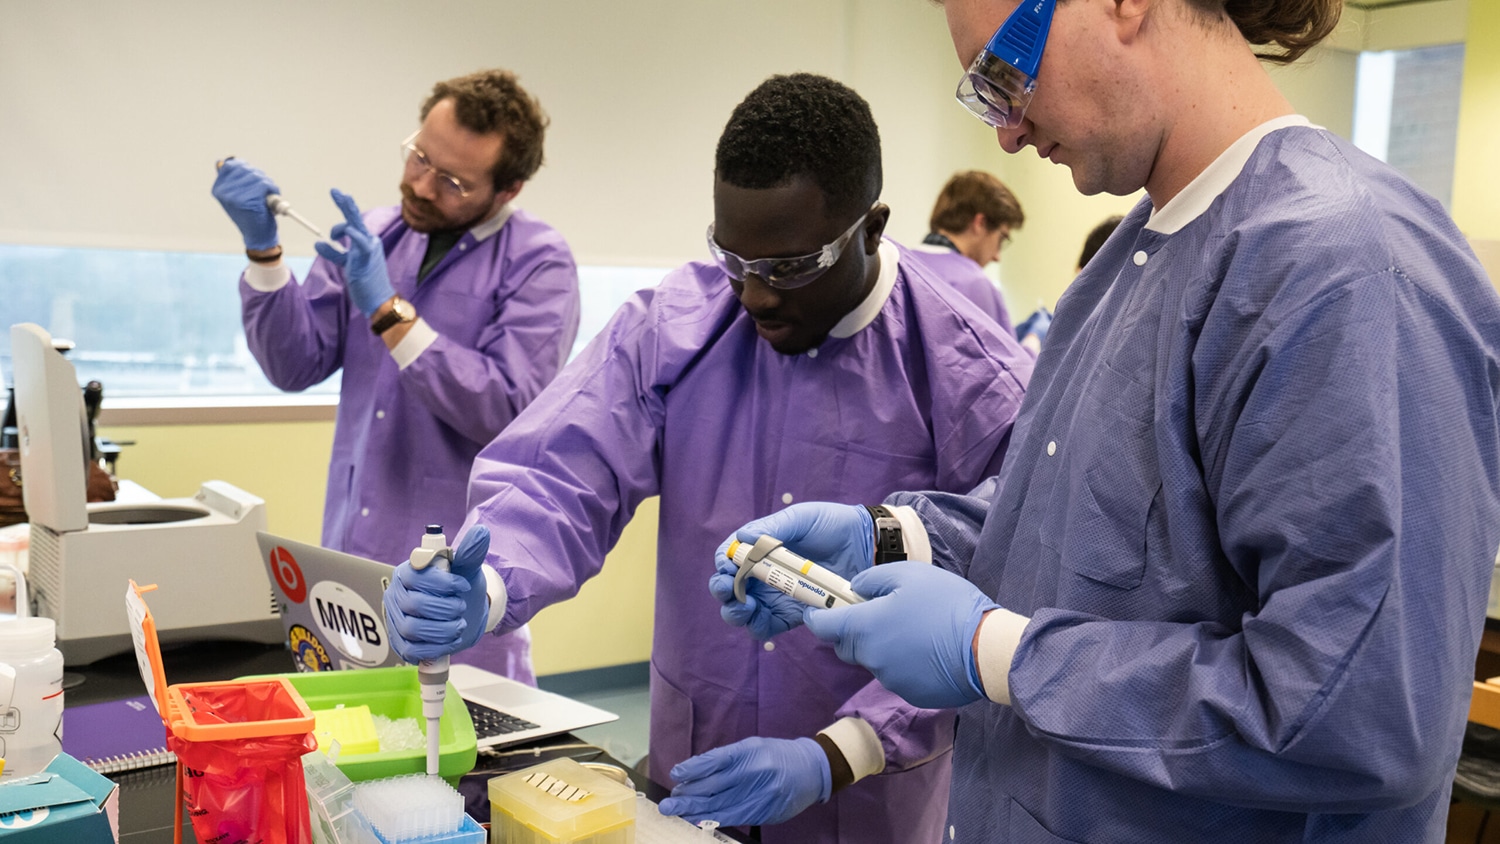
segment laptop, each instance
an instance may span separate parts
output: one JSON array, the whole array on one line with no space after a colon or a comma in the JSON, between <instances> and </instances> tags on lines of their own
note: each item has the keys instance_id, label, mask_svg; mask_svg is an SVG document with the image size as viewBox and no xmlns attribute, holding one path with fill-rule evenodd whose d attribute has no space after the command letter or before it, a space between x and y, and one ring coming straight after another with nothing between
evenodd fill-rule
<instances>
[{"instance_id":1,"label":"laptop","mask_svg":"<svg viewBox=\"0 0 1500 844\"><path fill-rule=\"evenodd\" d=\"M272 584L287 640L299 671L343 670L406 665L389 645L382 600L394 568L388 564L257 531L257 541ZM555 693L544 691L477 667L456 663L451 666L449 682L462 696L474 722L479 749L522 743L619 719L617 715Z\"/></svg>"}]
</instances>

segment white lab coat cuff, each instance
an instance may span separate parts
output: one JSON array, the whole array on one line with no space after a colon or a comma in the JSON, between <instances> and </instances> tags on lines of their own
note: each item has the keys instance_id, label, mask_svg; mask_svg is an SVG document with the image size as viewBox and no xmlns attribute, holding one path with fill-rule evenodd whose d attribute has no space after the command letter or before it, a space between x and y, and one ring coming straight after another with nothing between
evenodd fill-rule
<instances>
[{"instance_id":1,"label":"white lab coat cuff","mask_svg":"<svg viewBox=\"0 0 1500 844\"><path fill-rule=\"evenodd\" d=\"M894 516L900 523L902 531L902 537L908 560L928 563L932 563L932 552L929 537L916 510L909 506L888 507Z\"/></svg>"},{"instance_id":2,"label":"white lab coat cuff","mask_svg":"<svg viewBox=\"0 0 1500 844\"><path fill-rule=\"evenodd\" d=\"M285 286L291 279L291 270L283 260L276 263L269 265L252 262L246 267L243 277L247 285L258 292L267 293L275 292Z\"/></svg>"},{"instance_id":3,"label":"white lab coat cuff","mask_svg":"<svg viewBox=\"0 0 1500 844\"><path fill-rule=\"evenodd\" d=\"M841 719L819 732L835 744L843 754L856 782L868 776L881 773L886 763L884 748L873 727L862 718L850 716Z\"/></svg>"},{"instance_id":4,"label":"white lab coat cuff","mask_svg":"<svg viewBox=\"0 0 1500 844\"><path fill-rule=\"evenodd\" d=\"M486 589L489 599L489 611L486 622L485 631L490 632L495 630L504 616L508 601L508 593L504 582L498 571L489 565L482 565L486 581Z\"/></svg>"},{"instance_id":5,"label":"white lab coat cuff","mask_svg":"<svg viewBox=\"0 0 1500 844\"><path fill-rule=\"evenodd\" d=\"M1008 680L1008 676L1015 652L1030 618L999 607L984 616L979 628L975 657L984 692L989 699L997 703L1009 705L1011 701Z\"/></svg>"},{"instance_id":6,"label":"white lab coat cuff","mask_svg":"<svg viewBox=\"0 0 1500 844\"><path fill-rule=\"evenodd\" d=\"M399 369L403 370L412 364L440 335L427 323L422 318L418 317L411 327L406 335L391 351L391 355L397 364Z\"/></svg>"}]
</instances>

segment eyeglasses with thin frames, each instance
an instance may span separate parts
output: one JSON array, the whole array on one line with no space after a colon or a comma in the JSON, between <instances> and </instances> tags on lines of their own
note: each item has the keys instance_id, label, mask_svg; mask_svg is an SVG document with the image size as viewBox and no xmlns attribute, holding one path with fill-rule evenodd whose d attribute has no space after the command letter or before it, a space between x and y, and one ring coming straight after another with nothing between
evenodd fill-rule
<instances>
[{"instance_id":1,"label":"eyeglasses with thin frames","mask_svg":"<svg viewBox=\"0 0 1500 844\"><path fill-rule=\"evenodd\" d=\"M422 150L414 143L421 130L417 130L401 143L402 160L410 171L414 167L421 173L431 171L435 177L440 190L459 198L466 198L475 193L476 189L465 186L462 180L447 172L436 167Z\"/></svg>"}]
</instances>

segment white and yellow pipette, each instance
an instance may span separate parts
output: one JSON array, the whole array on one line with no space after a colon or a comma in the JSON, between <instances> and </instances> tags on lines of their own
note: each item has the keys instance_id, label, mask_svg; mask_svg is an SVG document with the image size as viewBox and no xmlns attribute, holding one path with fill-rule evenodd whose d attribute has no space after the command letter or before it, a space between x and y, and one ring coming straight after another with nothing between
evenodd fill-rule
<instances>
[{"instance_id":1,"label":"white and yellow pipette","mask_svg":"<svg viewBox=\"0 0 1500 844\"><path fill-rule=\"evenodd\" d=\"M746 598L746 578L754 577L798 601L813 607L828 608L860 603L865 600L851 589L848 581L831 571L785 548L778 539L763 534L753 545L734 540L726 551L727 555L738 567L734 580L734 595L743 604Z\"/></svg>"}]
</instances>

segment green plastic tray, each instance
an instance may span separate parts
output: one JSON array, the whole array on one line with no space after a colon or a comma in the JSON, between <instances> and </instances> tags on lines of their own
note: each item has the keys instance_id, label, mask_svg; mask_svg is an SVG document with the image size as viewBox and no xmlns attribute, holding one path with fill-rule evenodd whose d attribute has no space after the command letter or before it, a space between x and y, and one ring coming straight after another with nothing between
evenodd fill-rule
<instances>
[{"instance_id":1,"label":"green plastic tray","mask_svg":"<svg viewBox=\"0 0 1500 844\"><path fill-rule=\"evenodd\" d=\"M424 724L417 672L414 666L267 675L286 678L311 709L327 709L340 705L367 705L372 714L393 718L412 718ZM459 694L450 683L447 687L440 727L439 774L456 788L462 776L474 768L477 757L476 736L471 718ZM353 781L358 782L426 771L425 749L355 754L341 753L335 764Z\"/></svg>"}]
</instances>

